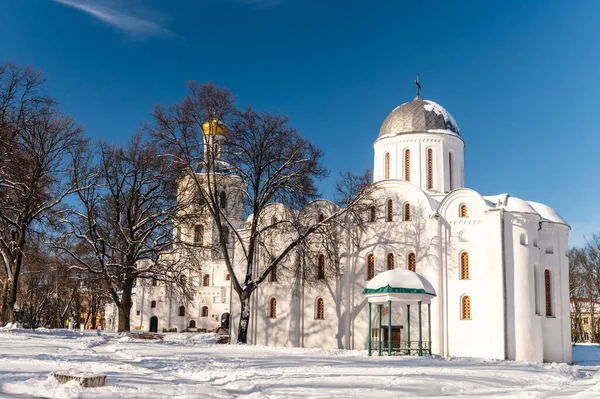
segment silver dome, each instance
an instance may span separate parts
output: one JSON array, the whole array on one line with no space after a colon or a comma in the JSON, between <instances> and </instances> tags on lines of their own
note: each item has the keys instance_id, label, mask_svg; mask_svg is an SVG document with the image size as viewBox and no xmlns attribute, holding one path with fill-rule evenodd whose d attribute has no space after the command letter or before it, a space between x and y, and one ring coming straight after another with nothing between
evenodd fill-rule
<instances>
[{"instance_id":1,"label":"silver dome","mask_svg":"<svg viewBox=\"0 0 600 399\"><path fill-rule=\"evenodd\" d=\"M384 121L380 129L378 137L382 137L388 135L394 135L404 133L421 132L444 133L460 135L460 131L456 122L449 112L437 103L416 97L413 101L405 103L399 106L390 113Z\"/></svg>"}]
</instances>

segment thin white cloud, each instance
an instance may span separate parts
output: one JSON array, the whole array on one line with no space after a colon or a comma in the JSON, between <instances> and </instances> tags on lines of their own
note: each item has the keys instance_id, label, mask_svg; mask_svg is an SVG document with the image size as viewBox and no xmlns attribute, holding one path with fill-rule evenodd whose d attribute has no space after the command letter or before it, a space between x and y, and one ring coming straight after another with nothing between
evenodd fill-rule
<instances>
[{"instance_id":1,"label":"thin white cloud","mask_svg":"<svg viewBox=\"0 0 600 399\"><path fill-rule=\"evenodd\" d=\"M100 1L76 0L52 0L69 7L76 9L92 16L103 22L116 28L136 38L158 37L171 36L178 36L168 29L161 26L156 22L146 19L130 15L122 11L119 11L102 4Z\"/></svg>"}]
</instances>

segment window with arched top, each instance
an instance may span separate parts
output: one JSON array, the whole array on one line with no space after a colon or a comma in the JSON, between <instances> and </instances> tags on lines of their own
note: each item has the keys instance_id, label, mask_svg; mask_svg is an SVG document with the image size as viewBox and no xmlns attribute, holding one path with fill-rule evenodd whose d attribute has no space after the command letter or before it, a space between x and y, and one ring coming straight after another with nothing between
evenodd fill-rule
<instances>
[{"instance_id":1,"label":"window with arched top","mask_svg":"<svg viewBox=\"0 0 600 399\"><path fill-rule=\"evenodd\" d=\"M433 189L433 149L429 148L428 150L427 148L427 189L429 190Z\"/></svg>"},{"instance_id":2,"label":"window with arched top","mask_svg":"<svg viewBox=\"0 0 600 399\"><path fill-rule=\"evenodd\" d=\"M207 306L203 306L201 310L201 317L208 317L208 314L209 310Z\"/></svg>"},{"instance_id":3,"label":"window with arched top","mask_svg":"<svg viewBox=\"0 0 600 399\"><path fill-rule=\"evenodd\" d=\"M151 308L156 308L156 304L157 304L155 300L152 300L151 303Z\"/></svg>"},{"instance_id":4,"label":"window with arched top","mask_svg":"<svg viewBox=\"0 0 600 399\"><path fill-rule=\"evenodd\" d=\"M375 267L374 256L373 254L369 254L368 256L367 254L367 280L369 280L373 278L375 274Z\"/></svg>"},{"instance_id":5,"label":"window with arched top","mask_svg":"<svg viewBox=\"0 0 600 399\"><path fill-rule=\"evenodd\" d=\"M404 179L405 181L410 182L410 151L409 149L405 149L404 154Z\"/></svg>"},{"instance_id":6,"label":"window with arched top","mask_svg":"<svg viewBox=\"0 0 600 399\"><path fill-rule=\"evenodd\" d=\"M390 155L387 151L384 156L384 167L385 179L389 179L390 177Z\"/></svg>"},{"instance_id":7,"label":"window with arched top","mask_svg":"<svg viewBox=\"0 0 600 399\"><path fill-rule=\"evenodd\" d=\"M178 314L180 317L185 316L185 306L181 306L180 305Z\"/></svg>"},{"instance_id":8,"label":"window with arched top","mask_svg":"<svg viewBox=\"0 0 600 399\"><path fill-rule=\"evenodd\" d=\"M278 223L278 220L276 216L273 216L271 219L271 224L274 225Z\"/></svg>"},{"instance_id":9,"label":"window with arched top","mask_svg":"<svg viewBox=\"0 0 600 399\"><path fill-rule=\"evenodd\" d=\"M411 219L411 206L409 202L405 203L403 207L404 209L403 216L403 220L406 221L410 221Z\"/></svg>"},{"instance_id":10,"label":"window with arched top","mask_svg":"<svg viewBox=\"0 0 600 399\"><path fill-rule=\"evenodd\" d=\"M450 191L453 190L454 186L453 181L453 156L452 152L449 152L448 160L449 180L449 187Z\"/></svg>"},{"instance_id":11,"label":"window with arched top","mask_svg":"<svg viewBox=\"0 0 600 399\"><path fill-rule=\"evenodd\" d=\"M387 256L387 270L391 270L394 269L394 257L393 253L389 253Z\"/></svg>"},{"instance_id":12,"label":"window with arched top","mask_svg":"<svg viewBox=\"0 0 600 399\"><path fill-rule=\"evenodd\" d=\"M151 286L157 286L158 284L157 280L154 278L152 278L151 281Z\"/></svg>"},{"instance_id":13,"label":"window with arched top","mask_svg":"<svg viewBox=\"0 0 600 399\"><path fill-rule=\"evenodd\" d=\"M275 298L271 298L269 302L269 318L276 318L277 314L277 302Z\"/></svg>"},{"instance_id":14,"label":"window with arched top","mask_svg":"<svg viewBox=\"0 0 600 399\"><path fill-rule=\"evenodd\" d=\"M470 297L466 295L464 295L461 299L461 319L464 320L470 320L471 318L471 306Z\"/></svg>"},{"instance_id":15,"label":"window with arched top","mask_svg":"<svg viewBox=\"0 0 600 399\"><path fill-rule=\"evenodd\" d=\"M189 327L191 328L195 328L196 326L196 321L194 320L190 320L189 323Z\"/></svg>"},{"instance_id":16,"label":"window with arched top","mask_svg":"<svg viewBox=\"0 0 600 399\"><path fill-rule=\"evenodd\" d=\"M539 269L538 265L534 265L534 295L535 313L536 315L540 315L540 304L539 306L540 295L539 290L540 292L539 285Z\"/></svg>"},{"instance_id":17,"label":"window with arched top","mask_svg":"<svg viewBox=\"0 0 600 399\"><path fill-rule=\"evenodd\" d=\"M315 319L320 320L324 320L324 302L323 298L317 298L315 304Z\"/></svg>"},{"instance_id":18,"label":"window with arched top","mask_svg":"<svg viewBox=\"0 0 600 399\"><path fill-rule=\"evenodd\" d=\"M187 276L185 274L181 274L180 277L180 282L183 286L184 285L187 283Z\"/></svg>"},{"instance_id":19,"label":"window with arched top","mask_svg":"<svg viewBox=\"0 0 600 399\"><path fill-rule=\"evenodd\" d=\"M202 244L203 242L203 237L204 229L203 225L196 225L194 229L194 243L197 244Z\"/></svg>"},{"instance_id":20,"label":"window with arched top","mask_svg":"<svg viewBox=\"0 0 600 399\"><path fill-rule=\"evenodd\" d=\"M553 315L552 308L551 277L550 270L546 269L544 273L545 283L545 300L546 312L546 316L551 316Z\"/></svg>"},{"instance_id":21,"label":"window with arched top","mask_svg":"<svg viewBox=\"0 0 600 399\"><path fill-rule=\"evenodd\" d=\"M269 275L269 281L272 282L277 282L277 265L273 265L271 271ZM274 259L271 259L271 263L273 260Z\"/></svg>"},{"instance_id":22,"label":"window with arched top","mask_svg":"<svg viewBox=\"0 0 600 399\"><path fill-rule=\"evenodd\" d=\"M407 266L408 270L413 271L411 272L416 272L416 256L414 252L410 252L407 257Z\"/></svg>"},{"instance_id":23,"label":"window with arched top","mask_svg":"<svg viewBox=\"0 0 600 399\"><path fill-rule=\"evenodd\" d=\"M319 212L318 217L318 222L323 222L325 217L323 213L321 212Z\"/></svg>"},{"instance_id":24,"label":"window with arched top","mask_svg":"<svg viewBox=\"0 0 600 399\"><path fill-rule=\"evenodd\" d=\"M374 206L370 206L369 211L369 222L375 222L376 220L376 207Z\"/></svg>"},{"instance_id":25,"label":"window with arched top","mask_svg":"<svg viewBox=\"0 0 600 399\"><path fill-rule=\"evenodd\" d=\"M221 209L225 209L227 205L227 196L225 191L221 191L219 194L219 205Z\"/></svg>"},{"instance_id":26,"label":"window with arched top","mask_svg":"<svg viewBox=\"0 0 600 399\"><path fill-rule=\"evenodd\" d=\"M205 274L203 277L203 286L208 287L206 286L210 286L210 276L209 274Z\"/></svg>"},{"instance_id":27,"label":"window with arched top","mask_svg":"<svg viewBox=\"0 0 600 399\"><path fill-rule=\"evenodd\" d=\"M468 217L467 206L466 204L461 204L459 207L459 216L460 218L464 218Z\"/></svg>"},{"instance_id":28,"label":"window with arched top","mask_svg":"<svg viewBox=\"0 0 600 399\"><path fill-rule=\"evenodd\" d=\"M325 279L325 255L321 254L318 256L317 275L317 279Z\"/></svg>"},{"instance_id":29,"label":"window with arched top","mask_svg":"<svg viewBox=\"0 0 600 399\"><path fill-rule=\"evenodd\" d=\"M469 256L467 252L462 252L460 255L460 279L464 280L468 280L469 278Z\"/></svg>"},{"instance_id":30,"label":"window with arched top","mask_svg":"<svg viewBox=\"0 0 600 399\"><path fill-rule=\"evenodd\" d=\"M226 281L230 281L231 279L231 275L228 273L225 274L225 279Z\"/></svg>"},{"instance_id":31,"label":"window with arched top","mask_svg":"<svg viewBox=\"0 0 600 399\"><path fill-rule=\"evenodd\" d=\"M386 218L387 222L389 222L393 221L393 202L390 198L387 202L386 213Z\"/></svg>"},{"instance_id":32,"label":"window with arched top","mask_svg":"<svg viewBox=\"0 0 600 399\"><path fill-rule=\"evenodd\" d=\"M224 242L226 245L229 244L229 237L230 239L229 229L227 226L223 226L222 228L223 234Z\"/></svg>"}]
</instances>

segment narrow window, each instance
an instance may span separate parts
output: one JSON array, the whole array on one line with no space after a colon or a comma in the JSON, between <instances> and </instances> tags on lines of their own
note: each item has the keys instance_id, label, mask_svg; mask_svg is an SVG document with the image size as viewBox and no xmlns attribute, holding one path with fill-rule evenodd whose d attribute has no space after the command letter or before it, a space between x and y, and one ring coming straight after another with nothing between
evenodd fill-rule
<instances>
[{"instance_id":1,"label":"narrow window","mask_svg":"<svg viewBox=\"0 0 600 399\"><path fill-rule=\"evenodd\" d=\"M384 156L384 163L385 179L389 179L390 177L390 155L387 151Z\"/></svg>"},{"instance_id":2,"label":"narrow window","mask_svg":"<svg viewBox=\"0 0 600 399\"><path fill-rule=\"evenodd\" d=\"M527 246L528 244L527 235L525 234L521 234L520 237L520 245Z\"/></svg>"},{"instance_id":3,"label":"narrow window","mask_svg":"<svg viewBox=\"0 0 600 399\"><path fill-rule=\"evenodd\" d=\"M183 286L184 285L187 283L187 276L183 274L181 275L180 276L180 282Z\"/></svg>"},{"instance_id":4,"label":"narrow window","mask_svg":"<svg viewBox=\"0 0 600 399\"><path fill-rule=\"evenodd\" d=\"M460 262L461 266L460 279L464 280L468 280L469 278L469 256L467 252L462 252L460 256Z\"/></svg>"},{"instance_id":5,"label":"narrow window","mask_svg":"<svg viewBox=\"0 0 600 399\"><path fill-rule=\"evenodd\" d=\"M536 315L540 315L539 296L539 268L536 264L534 267L534 291L535 299L534 297L535 309L535 313Z\"/></svg>"},{"instance_id":6,"label":"narrow window","mask_svg":"<svg viewBox=\"0 0 600 399\"><path fill-rule=\"evenodd\" d=\"M468 217L467 207L466 204L461 204L459 207L459 216L460 218L464 218Z\"/></svg>"},{"instance_id":7,"label":"narrow window","mask_svg":"<svg viewBox=\"0 0 600 399\"><path fill-rule=\"evenodd\" d=\"M452 152L449 152L449 159L448 157L449 163L449 184L450 192L453 188L453 159Z\"/></svg>"},{"instance_id":8,"label":"narrow window","mask_svg":"<svg viewBox=\"0 0 600 399\"><path fill-rule=\"evenodd\" d=\"M406 221L410 221L411 219L411 206L408 202L404 204L404 209L403 220Z\"/></svg>"},{"instance_id":9,"label":"narrow window","mask_svg":"<svg viewBox=\"0 0 600 399\"><path fill-rule=\"evenodd\" d=\"M387 270L393 270L394 268L394 257L393 253L389 253L387 256Z\"/></svg>"},{"instance_id":10,"label":"narrow window","mask_svg":"<svg viewBox=\"0 0 600 399\"><path fill-rule=\"evenodd\" d=\"M276 318L276 309L277 305L275 297L270 299L269 310L269 318Z\"/></svg>"},{"instance_id":11,"label":"narrow window","mask_svg":"<svg viewBox=\"0 0 600 399\"><path fill-rule=\"evenodd\" d=\"M227 198L226 193L225 191L221 191L219 195L220 208L223 209L225 209L227 205Z\"/></svg>"},{"instance_id":12,"label":"narrow window","mask_svg":"<svg viewBox=\"0 0 600 399\"><path fill-rule=\"evenodd\" d=\"M274 265L271 270L270 274L269 275L269 281L272 282L277 282L277 265Z\"/></svg>"},{"instance_id":13,"label":"narrow window","mask_svg":"<svg viewBox=\"0 0 600 399\"><path fill-rule=\"evenodd\" d=\"M223 234L224 242L227 246L229 243L229 238L230 234L229 233L229 229L227 226L223 226L222 228Z\"/></svg>"},{"instance_id":14,"label":"narrow window","mask_svg":"<svg viewBox=\"0 0 600 399\"><path fill-rule=\"evenodd\" d=\"M208 287L206 286L210 286L210 276L209 274L205 274L203 277L203 286Z\"/></svg>"},{"instance_id":15,"label":"narrow window","mask_svg":"<svg viewBox=\"0 0 600 399\"><path fill-rule=\"evenodd\" d=\"M157 286L157 280L154 278L152 278L151 282L151 286Z\"/></svg>"},{"instance_id":16,"label":"narrow window","mask_svg":"<svg viewBox=\"0 0 600 399\"><path fill-rule=\"evenodd\" d=\"M369 254L367 257L367 280L369 280L373 278L375 274L375 269L374 256L373 254Z\"/></svg>"},{"instance_id":17,"label":"narrow window","mask_svg":"<svg viewBox=\"0 0 600 399\"><path fill-rule=\"evenodd\" d=\"M156 301L154 300L152 301L151 302L151 308L156 308Z\"/></svg>"},{"instance_id":18,"label":"narrow window","mask_svg":"<svg viewBox=\"0 0 600 399\"><path fill-rule=\"evenodd\" d=\"M407 149L404 152L404 180L408 182L410 182L410 151L411 150Z\"/></svg>"},{"instance_id":19,"label":"narrow window","mask_svg":"<svg viewBox=\"0 0 600 399\"><path fill-rule=\"evenodd\" d=\"M369 221L371 222L375 222L376 220L376 208L375 206L371 206L370 208Z\"/></svg>"},{"instance_id":20,"label":"narrow window","mask_svg":"<svg viewBox=\"0 0 600 399\"><path fill-rule=\"evenodd\" d=\"M470 300L469 296L464 296L462 297L461 302L461 319L466 320L470 320L471 318Z\"/></svg>"},{"instance_id":21,"label":"narrow window","mask_svg":"<svg viewBox=\"0 0 600 399\"><path fill-rule=\"evenodd\" d=\"M315 315L315 319L320 320L324 320L324 302L323 298L317 298L316 303Z\"/></svg>"},{"instance_id":22,"label":"narrow window","mask_svg":"<svg viewBox=\"0 0 600 399\"><path fill-rule=\"evenodd\" d=\"M278 220L276 216L273 216L271 220L271 224L274 225L278 223Z\"/></svg>"},{"instance_id":23,"label":"narrow window","mask_svg":"<svg viewBox=\"0 0 600 399\"><path fill-rule=\"evenodd\" d=\"M408 270L413 271L411 272L416 272L416 256L414 252L410 252L408 255L407 259L408 263Z\"/></svg>"},{"instance_id":24,"label":"narrow window","mask_svg":"<svg viewBox=\"0 0 600 399\"><path fill-rule=\"evenodd\" d=\"M386 219L388 223L389 222L393 221L393 202L391 199L387 201Z\"/></svg>"},{"instance_id":25,"label":"narrow window","mask_svg":"<svg viewBox=\"0 0 600 399\"><path fill-rule=\"evenodd\" d=\"M427 149L427 189L429 190L433 189L433 151L431 148Z\"/></svg>"},{"instance_id":26,"label":"narrow window","mask_svg":"<svg viewBox=\"0 0 600 399\"><path fill-rule=\"evenodd\" d=\"M325 256L322 254L321 253L318 257L318 261L317 278L318 279L320 280L325 279Z\"/></svg>"},{"instance_id":27,"label":"narrow window","mask_svg":"<svg viewBox=\"0 0 600 399\"><path fill-rule=\"evenodd\" d=\"M545 272L545 298L546 312L546 316L551 316L553 315L552 310L552 306L551 285L551 279L550 270L546 269Z\"/></svg>"},{"instance_id":28,"label":"narrow window","mask_svg":"<svg viewBox=\"0 0 600 399\"><path fill-rule=\"evenodd\" d=\"M319 212L318 216L318 220L319 224L321 222L323 222L324 218L325 218L323 213L321 212Z\"/></svg>"},{"instance_id":29,"label":"narrow window","mask_svg":"<svg viewBox=\"0 0 600 399\"><path fill-rule=\"evenodd\" d=\"M231 275L228 273L225 274L225 279L226 281L230 281L231 279Z\"/></svg>"},{"instance_id":30,"label":"narrow window","mask_svg":"<svg viewBox=\"0 0 600 399\"><path fill-rule=\"evenodd\" d=\"M201 313L201 317L208 317L208 308L207 306L203 306L202 309Z\"/></svg>"},{"instance_id":31,"label":"narrow window","mask_svg":"<svg viewBox=\"0 0 600 399\"><path fill-rule=\"evenodd\" d=\"M185 316L185 306L180 306L179 309L179 316Z\"/></svg>"},{"instance_id":32,"label":"narrow window","mask_svg":"<svg viewBox=\"0 0 600 399\"><path fill-rule=\"evenodd\" d=\"M202 244L203 242L203 235L204 229L202 225L196 225L194 229L194 243L197 244Z\"/></svg>"}]
</instances>

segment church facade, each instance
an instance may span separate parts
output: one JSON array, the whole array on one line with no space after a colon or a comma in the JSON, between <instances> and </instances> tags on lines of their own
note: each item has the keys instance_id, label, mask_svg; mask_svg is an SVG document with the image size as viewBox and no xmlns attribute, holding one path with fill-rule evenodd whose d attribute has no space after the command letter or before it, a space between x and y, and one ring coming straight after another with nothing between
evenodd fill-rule
<instances>
[{"instance_id":1,"label":"church facade","mask_svg":"<svg viewBox=\"0 0 600 399\"><path fill-rule=\"evenodd\" d=\"M327 348L367 349L369 337L385 337L400 342L419 335L417 318L432 321L420 332L431 339L431 353L446 356L465 356L526 361L571 362L570 313L567 258L569 226L553 208L505 194L486 196L464 186L464 142L455 119L440 105L417 96L414 100L400 105L387 116L374 143L374 181L378 206L370 208L366 228L340 237L339 275L309 284L281 277L267 280L253 292L248 342L259 345ZM198 287L198 294L187 310L164 294L164 288L138 284L132 315L132 324L148 331L151 319L160 328L195 326L209 329L218 327L224 314L231 323L232 340L236 339L240 308L236 295L232 295L227 272L222 261L214 259L200 276L192 277ZM403 267L424 277L436 291L430 307L408 313L406 306L395 306L390 315L385 308L382 329L378 325L378 312L369 315L363 289L379 272ZM325 215L335 207L330 201L318 200L307 207ZM244 236L244 222L238 222L240 236ZM324 260L318 253L314 264L320 265ZM234 259L242 259L235 253L240 249L232 245Z\"/></svg>"}]
</instances>

